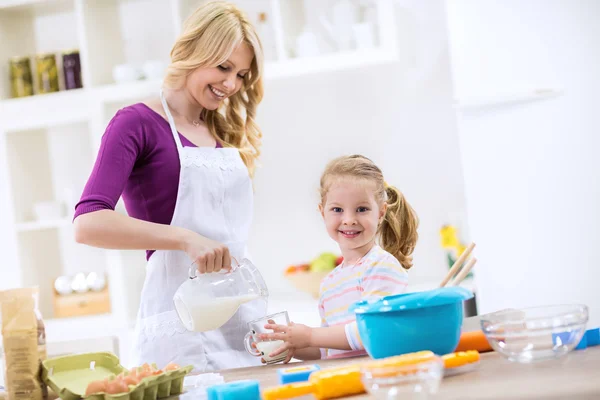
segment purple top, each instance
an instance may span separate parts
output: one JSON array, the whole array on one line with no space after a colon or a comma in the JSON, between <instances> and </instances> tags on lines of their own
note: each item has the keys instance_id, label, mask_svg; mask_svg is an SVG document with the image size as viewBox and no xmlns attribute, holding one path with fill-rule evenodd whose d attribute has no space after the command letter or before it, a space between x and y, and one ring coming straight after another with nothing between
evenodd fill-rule
<instances>
[{"instance_id":1,"label":"purple top","mask_svg":"<svg viewBox=\"0 0 600 400\"><path fill-rule=\"evenodd\" d=\"M75 208L75 218L82 214L105 209L114 210L120 196L122 196L129 216L154 223L171 224L177 197L180 169L179 157L169 123L159 114L141 102L119 110L109 123L103 136L95 164L81 197ZM184 147L197 147L180 134L178 134ZM147 250L147 259L149 259L154 250ZM217 141L217 148L222 146Z\"/></svg>"}]
</instances>

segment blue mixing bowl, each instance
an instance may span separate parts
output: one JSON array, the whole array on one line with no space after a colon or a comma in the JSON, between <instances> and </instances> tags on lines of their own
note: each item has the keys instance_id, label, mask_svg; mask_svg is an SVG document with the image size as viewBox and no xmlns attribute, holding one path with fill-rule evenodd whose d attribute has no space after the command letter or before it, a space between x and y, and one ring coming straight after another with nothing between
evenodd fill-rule
<instances>
[{"instance_id":1,"label":"blue mixing bowl","mask_svg":"<svg viewBox=\"0 0 600 400\"><path fill-rule=\"evenodd\" d=\"M378 299L361 301L352 305L350 310L355 312L359 333L366 350L372 358L377 359L425 350L429 350L439 355L450 353L455 350L459 342L463 317L463 302L473 297L473 293L461 287L445 287L429 291L388 296Z\"/></svg>"}]
</instances>

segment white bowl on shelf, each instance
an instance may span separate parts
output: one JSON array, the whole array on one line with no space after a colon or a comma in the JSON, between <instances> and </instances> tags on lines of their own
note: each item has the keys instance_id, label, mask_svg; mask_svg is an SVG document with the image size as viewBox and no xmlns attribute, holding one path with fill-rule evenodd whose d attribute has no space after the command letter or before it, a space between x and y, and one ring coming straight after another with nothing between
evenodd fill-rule
<instances>
[{"instance_id":1,"label":"white bowl on shelf","mask_svg":"<svg viewBox=\"0 0 600 400\"><path fill-rule=\"evenodd\" d=\"M122 83L131 82L139 80L143 77L142 71L138 68L133 65L129 64L122 64L116 65L113 69L113 78L116 83Z\"/></svg>"},{"instance_id":2,"label":"white bowl on shelf","mask_svg":"<svg viewBox=\"0 0 600 400\"><path fill-rule=\"evenodd\" d=\"M143 64L142 68L143 74L145 78L150 80L161 79L164 77L167 67L167 63L160 60L149 60Z\"/></svg>"}]
</instances>

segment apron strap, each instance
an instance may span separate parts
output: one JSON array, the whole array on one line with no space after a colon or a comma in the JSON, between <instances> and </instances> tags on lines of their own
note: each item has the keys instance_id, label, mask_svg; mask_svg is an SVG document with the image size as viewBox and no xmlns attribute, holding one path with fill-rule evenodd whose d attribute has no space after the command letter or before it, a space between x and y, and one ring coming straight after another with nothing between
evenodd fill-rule
<instances>
[{"instance_id":1,"label":"apron strap","mask_svg":"<svg viewBox=\"0 0 600 400\"><path fill-rule=\"evenodd\" d=\"M172 132L173 137L175 141L180 158L181 158L183 147L179 134L176 128L175 123L163 93L163 89L161 87L160 94L161 102L168 119L169 124Z\"/></svg>"}]
</instances>

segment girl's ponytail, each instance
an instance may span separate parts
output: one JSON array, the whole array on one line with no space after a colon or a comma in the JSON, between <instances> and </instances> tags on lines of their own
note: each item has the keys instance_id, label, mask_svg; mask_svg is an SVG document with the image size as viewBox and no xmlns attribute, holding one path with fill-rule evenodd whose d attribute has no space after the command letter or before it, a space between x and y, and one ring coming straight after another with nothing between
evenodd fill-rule
<instances>
[{"instance_id":1,"label":"girl's ponytail","mask_svg":"<svg viewBox=\"0 0 600 400\"><path fill-rule=\"evenodd\" d=\"M412 255L418 239L418 234L417 230L419 221L415 211L406 200L403 194L395 187L386 185L385 190L387 197L387 209L382 222L379 228L379 242L383 249L387 251L397 258L404 268L408 270L412 267Z\"/></svg>"}]
</instances>

